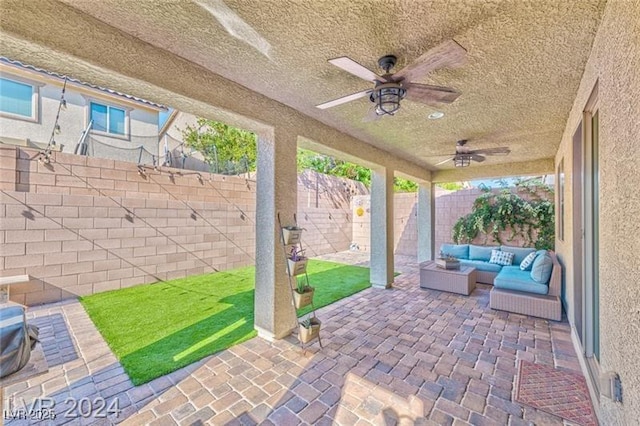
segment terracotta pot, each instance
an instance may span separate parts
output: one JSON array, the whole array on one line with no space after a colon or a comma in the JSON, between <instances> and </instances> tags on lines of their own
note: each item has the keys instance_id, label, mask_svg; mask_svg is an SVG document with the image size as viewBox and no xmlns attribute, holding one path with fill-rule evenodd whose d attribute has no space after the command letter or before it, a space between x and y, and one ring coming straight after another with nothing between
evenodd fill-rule
<instances>
[{"instance_id":1,"label":"terracotta pot","mask_svg":"<svg viewBox=\"0 0 640 426\"><path fill-rule=\"evenodd\" d=\"M300 309L311 304L313 300L314 291L314 287L307 287L307 291L301 294L296 290L294 292L294 301L296 309Z\"/></svg>"},{"instance_id":2,"label":"terracotta pot","mask_svg":"<svg viewBox=\"0 0 640 426\"><path fill-rule=\"evenodd\" d=\"M311 325L308 329L301 324L299 326L299 338L302 343L307 343L318 337L320 329L321 323L317 318L311 318Z\"/></svg>"}]
</instances>

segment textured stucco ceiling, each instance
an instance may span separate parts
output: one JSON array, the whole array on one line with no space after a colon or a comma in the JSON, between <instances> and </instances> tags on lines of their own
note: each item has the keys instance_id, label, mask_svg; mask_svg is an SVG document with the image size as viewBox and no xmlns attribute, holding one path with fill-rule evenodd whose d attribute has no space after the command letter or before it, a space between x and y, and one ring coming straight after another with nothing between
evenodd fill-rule
<instances>
[{"instance_id":1,"label":"textured stucco ceiling","mask_svg":"<svg viewBox=\"0 0 640 426\"><path fill-rule=\"evenodd\" d=\"M470 148L511 147L510 156L490 157L484 165L548 159L554 156L586 62L604 5L604 0L556 1L484 1L478 0L404 1L234 0L168 1L70 0L65 2L89 15L155 46L166 50L369 143L432 169L451 168L451 164L432 167L452 153L457 139L470 139ZM366 98L327 110L318 110L315 105L350 93L369 88L369 84L327 63L330 58L348 56L375 71L377 58L388 53L398 55L397 71L435 45L452 37L468 51L468 63L461 68L440 70L429 75L421 82L455 87L463 94L455 103L438 108L446 114L442 120L426 120L434 108L405 100L398 115L374 122L361 121L369 107Z\"/></svg>"}]
</instances>

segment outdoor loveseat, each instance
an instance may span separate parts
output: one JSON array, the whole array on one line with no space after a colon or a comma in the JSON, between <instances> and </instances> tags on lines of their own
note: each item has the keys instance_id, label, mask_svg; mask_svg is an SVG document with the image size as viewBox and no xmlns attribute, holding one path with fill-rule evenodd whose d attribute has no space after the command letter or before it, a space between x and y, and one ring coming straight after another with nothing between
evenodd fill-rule
<instances>
[{"instance_id":1,"label":"outdoor loveseat","mask_svg":"<svg viewBox=\"0 0 640 426\"><path fill-rule=\"evenodd\" d=\"M490 308L539 317L560 321L562 310L560 298L561 284L561 267L555 254L549 251L507 246L481 246L469 244L456 245L450 244L443 244L441 248L441 254L456 257L462 265L476 267L476 282L494 285L490 293ZM521 265L528 256L528 265L522 270ZM501 252L511 253L507 256L501 256ZM507 257L510 261L504 261L503 257Z\"/></svg>"}]
</instances>

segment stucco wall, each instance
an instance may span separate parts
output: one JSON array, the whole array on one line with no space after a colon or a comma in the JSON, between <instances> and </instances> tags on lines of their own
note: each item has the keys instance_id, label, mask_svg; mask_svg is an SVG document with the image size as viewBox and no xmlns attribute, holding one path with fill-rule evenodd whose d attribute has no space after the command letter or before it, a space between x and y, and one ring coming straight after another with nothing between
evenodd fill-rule
<instances>
[{"instance_id":1,"label":"stucco wall","mask_svg":"<svg viewBox=\"0 0 640 426\"><path fill-rule=\"evenodd\" d=\"M109 101L98 91L85 90L81 92L75 89L75 85L70 83L65 90L65 98L67 102L67 109L60 112L59 123L62 132L54 138L58 144L63 145L62 152L73 152L82 132L88 124L89 120L88 106L92 99L97 102L117 106L129 111L129 136L125 138L113 137L102 134L90 133L95 141L122 148L132 148L142 145L157 156L158 150L158 112L150 108L134 108L132 104L126 104L119 102L118 97L111 96ZM8 71L3 71L2 76L10 79L18 75L25 82L32 82L39 86L39 118L37 122L0 116L0 137L5 137L23 140L28 139L33 142L47 145L54 125L62 90L62 81L53 83L48 80L33 76L12 73ZM126 151L116 150L102 150L109 153L111 159L127 159Z\"/></svg>"},{"instance_id":2,"label":"stucco wall","mask_svg":"<svg viewBox=\"0 0 640 426\"><path fill-rule=\"evenodd\" d=\"M574 238L573 225L574 208L571 191L573 179L580 171L572 169L572 137L580 122L588 99L597 81L599 87L600 143L600 282L600 328L601 372L616 371L621 377L624 395L624 404L615 403L601 396L598 408L602 425L637 425L640 414L640 269L637 257L640 252L640 233L638 185L640 181L640 79L640 3L636 1L609 1L607 6L590 55L556 158L556 167L563 158L566 176L565 197L565 216L566 224L564 241L556 241L556 248L566 271L567 293L571 295L576 285L573 267ZM573 322L574 306L569 300L569 317Z\"/></svg>"},{"instance_id":3,"label":"stucco wall","mask_svg":"<svg viewBox=\"0 0 640 426\"><path fill-rule=\"evenodd\" d=\"M12 286L11 300L30 305L152 282L253 264L255 256L256 182L239 177L213 175L205 174L201 181L196 174L181 174L179 169L146 169L144 177L140 175L135 164L55 152L49 165L37 161L39 151L0 145L0 276L29 274L35 279L27 285ZM303 242L309 256L314 256L348 249L351 239L352 218L349 201L354 191L367 191L361 184L307 172L298 178L298 223L306 229ZM314 203L307 203L307 193L313 194Z\"/></svg>"}]
</instances>

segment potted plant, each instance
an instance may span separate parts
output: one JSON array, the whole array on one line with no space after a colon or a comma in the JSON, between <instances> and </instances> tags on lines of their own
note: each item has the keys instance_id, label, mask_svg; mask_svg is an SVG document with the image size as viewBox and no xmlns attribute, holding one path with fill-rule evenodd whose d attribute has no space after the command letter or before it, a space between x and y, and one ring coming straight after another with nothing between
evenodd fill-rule
<instances>
[{"instance_id":1,"label":"potted plant","mask_svg":"<svg viewBox=\"0 0 640 426\"><path fill-rule=\"evenodd\" d=\"M318 337L320 329L321 323L319 319L315 317L309 317L299 323L299 338L302 343L307 343Z\"/></svg>"},{"instance_id":2,"label":"potted plant","mask_svg":"<svg viewBox=\"0 0 640 426\"><path fill-rule=\"evenodd\" d=\"M296 309L300 309L312 303L314 292L314 288L308 285L306 277L298 277L297 281L297 285L294 294L294 301Z\"/></svg>"},{"instance_id":3,"label":"potted plant","mask_svg":"<svg viewBox=\"0 0 640 426\"><path fill-rule=\"evenodd\" d=\"M289 274L293 276L299 275L306 272L307 263L308 259L304 255L304 250L297 247L293 247L288 257L287 262L288 260Z\"/></svg>"},{"instance_id":4,"label":"potted plant","mask_svg":"<svg viewBox=\"0 0 640 426\"><path fill-rule=\"evenodd\" d=\"M300 242L303 229L296 226L287 226L282 229L283 233L284 245L290 245L297 244Z\"/></svg>"}]
</instances>

